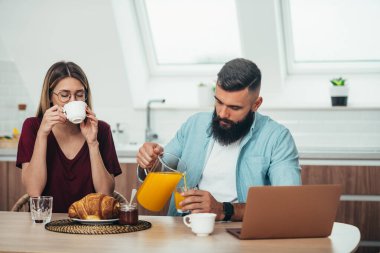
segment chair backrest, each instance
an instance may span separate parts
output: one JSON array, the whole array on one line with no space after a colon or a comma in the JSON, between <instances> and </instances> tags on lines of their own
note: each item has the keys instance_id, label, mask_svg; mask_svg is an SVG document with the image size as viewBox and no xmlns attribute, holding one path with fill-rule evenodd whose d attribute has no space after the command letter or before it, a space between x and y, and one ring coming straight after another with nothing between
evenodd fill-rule
<instances>
[{"instance_id":1,"label":"chair backrest","mask_svg":"<svg viewBox=\"0 0 380 253\"><path fill-rule=\"evenodd\" d=\"M29 201L30 196L27 194L25 194L21 197L20 197L11 209L11 211L18 212L30 212ZM126 199L123 195L116 191L114 191L112 195L118 202L122 203L126 203Z\"/></svg>"},{"instance_id":2,"label":"chair backrest","mask_svg":"<svg viewBox=\"0 0 380 253\"><path fill-rule=\"evenodd\" d=\"M11 211L18 212L28 212L30 211L29 204L29 200L30 196L28 194L24 194L23 196L19 198L11 209Z\"/></svg>"},{"instance_id":3,"label":"chair backrest","mask_svg":"<svg viewBox=\"0 0 380 253\"><path fill-rule=\"evenodd\" d=\"M113 197L120 203L126 203L127 201L125 197L120 193L116 191L114 191L112 195L112 197Z\"/></svg>"}]
</instances>

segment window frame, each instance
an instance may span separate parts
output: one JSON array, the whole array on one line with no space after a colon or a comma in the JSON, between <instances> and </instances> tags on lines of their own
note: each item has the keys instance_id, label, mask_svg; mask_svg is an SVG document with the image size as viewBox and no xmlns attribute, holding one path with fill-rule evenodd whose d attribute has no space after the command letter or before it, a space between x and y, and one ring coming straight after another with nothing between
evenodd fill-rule
<instances>
[{"instance_id":1,"label":"window frame","mask_svg":"<svg viewBox=\"0 0 380 253\"><path fill-rule=\"evenodd\" d=\"M150 75L154 77L157 76L190 76L195 74L198 75L214 75L220 70L224 63L216 64L158 64L157 54L156 53L149 22L145 0L134 0L134 5L136 9L136 14L138 21L138 25L141 32L141 37L143 38L143 42L146 55L146 59L148 67L149 67ZM242 48L242 42L240 37L240 48ZM239 53L242 55L242 52ZM237 18L237 22L239 21Z\"/></svg>"},{"instance_id":2,"label":"window frame","mask_svg":"<svg viewBox=\"0 0 380 253\"><path fill-rule=\"evenodd\" d=\"M347 74L376 73L380 73L380 61L334 61L326 62L328 61L320 62L297 62L294 57L295 53L293 38L293 33L291 20L290 5L290 0L284 0L279 2L281 10L282 26L284 41L284 46L286 58L286 66L288 75L301 74L334 74L336 73Z\"/></svg>"}]
</instances>

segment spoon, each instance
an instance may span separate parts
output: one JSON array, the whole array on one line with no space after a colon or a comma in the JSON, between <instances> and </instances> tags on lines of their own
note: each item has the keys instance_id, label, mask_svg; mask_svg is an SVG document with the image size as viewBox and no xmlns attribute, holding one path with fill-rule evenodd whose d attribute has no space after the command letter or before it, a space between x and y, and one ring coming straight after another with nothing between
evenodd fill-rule
<instances>
[{"instance_id":1,"label":"spoon","mask_svg":"<svg viewBox=\"0 0 380 253\"><path fill-rule=\"evenodd\" d=\"M132 189L131 193L130 202L129 200L129 205L132 205L133 203L133 201L137 191L136 189Z\"/></svg>"}]
</instances>

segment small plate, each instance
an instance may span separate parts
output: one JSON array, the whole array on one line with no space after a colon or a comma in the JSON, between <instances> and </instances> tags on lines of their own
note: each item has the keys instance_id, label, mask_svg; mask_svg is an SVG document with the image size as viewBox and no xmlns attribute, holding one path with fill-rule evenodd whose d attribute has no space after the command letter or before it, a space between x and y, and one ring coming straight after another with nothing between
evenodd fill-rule
<instances>
[{"instance_id":1,"label":"small plate","mask_svg":"<svg viewBox=\"0 0 380 253\"><path fill-rule=\"evenodd\" d=\"M84 220L75 218L71 218L71 220L76 221L82 224L89 225L105 225L112 224L118 221L120 219L115 219L99 220Z\"/></svg>"}]
</instances>

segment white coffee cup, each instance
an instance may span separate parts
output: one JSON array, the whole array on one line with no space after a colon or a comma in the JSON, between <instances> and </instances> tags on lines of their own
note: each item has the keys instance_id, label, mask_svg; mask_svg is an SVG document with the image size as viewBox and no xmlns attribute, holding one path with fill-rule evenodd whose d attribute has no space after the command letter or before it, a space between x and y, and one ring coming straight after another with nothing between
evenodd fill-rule
<instances>
[{"instance_id":1,"label":"white coffee cup","mask_svg":"<svg viewBox=\"0 0 380 253\"><path fill-rule=\"evenodd\" d=\"M183 217L183 221L186 226L191 228L193 233L194 233L198 236L207 236L213 232L214 228L216 214L212 213L195 213Z\"/></svg>"},{"instance_id":2,"label":"white coffee cup","mask_svg":"<svg viewBox=\"0 0 380 253\"><path fill-rule=\"evenodd\" d=\"M86 117L86 110L85 112L86 106L87 106L85 102L81 101L73 101L64 105L63 110L66 116L69 121L75 124L78 124L82 122Z\"/></svg>"}]
</instances>

